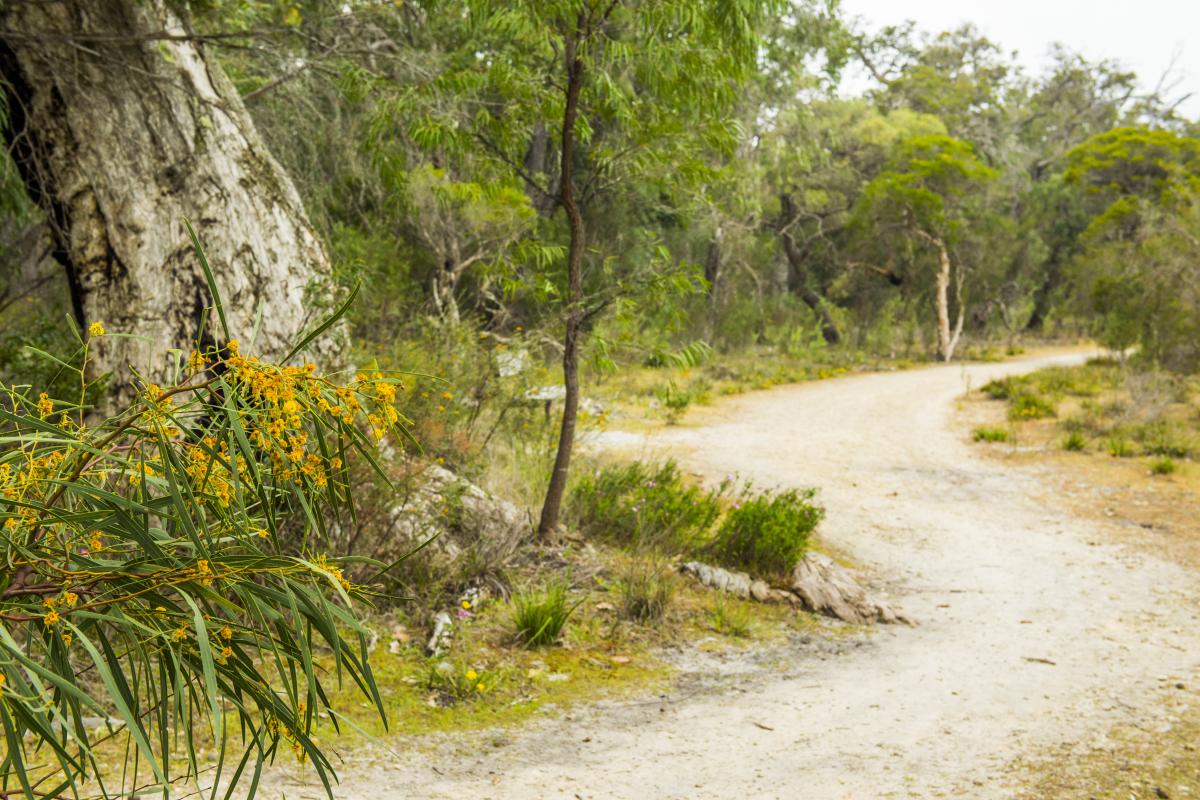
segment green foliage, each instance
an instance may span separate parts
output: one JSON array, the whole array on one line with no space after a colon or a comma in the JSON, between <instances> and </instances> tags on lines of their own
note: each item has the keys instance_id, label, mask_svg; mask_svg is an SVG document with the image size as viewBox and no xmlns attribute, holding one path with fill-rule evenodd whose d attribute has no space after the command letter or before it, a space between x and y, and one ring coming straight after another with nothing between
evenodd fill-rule
<instances>
[{"instance_id":1,"label":"green foliage","mask_svg":"<svg viewBox=\"0 0 1200 800\"><path fill-rule=\"evenodd\" d=\"M714 351L711 345L702 340L696 340L672 351L655 350L646 357L644 365L650 367L670 367L683 369L697 367L709 360L712 356Z\"/></svg>"},{"instance_id":2,"label":"green foliage","mask_svg":"<svg viewBox=\"0 0 1200 800\"><path fill-rule=\"evenodd\" d=\"M643 623L653 623L663 620L675 594L675 581L668 570L653 564L640 564L627 569L615 584L619 595L621 612L626 618Z\"/></svg>"},{"instance_id":3,"label":"green foliage","mask_svg":"<svg viewBox=\"0 0 1200 800\"><path fill-rule=\"evenodd\" d=\"M720 634L736 638L747 638L752 634L751 612L744 604L728 599L724 593L717 593L713 607L710 612L710 621L714 630Z\"/></svg>"},{"instance_id":4,"label":"green foliage","mask_svg":"<svg viewBox=\"0 0 1200 800\"><path fill-rule=\"evenodd\" d=\"M974 429L973 434L973 440L977 442L985 442L996 443L1009 441L1011 437L1011 433L1008 429L988 426L982 426Z\"/></svg>"},{"instance_id":5,"label":"green foliage","mask_svg":"<svg viewBox=\"0 0 1200 800\"><path fill-rule=\"evenodd\" d=\"M0 543L8 569L0 595L4 624L0 628L0 714L7 740L5 775L27 797L76 793L84 781L97 780L118 793L198 778L200 748L239 749L241 758L222 759L205 778L235 783L256 774L281 747L310 762L329 791L333 768L316 737L320 717L338 719L328 697L344 680L354 684L384 713L367 658L367 635L352 609L366 591L346 578L347 562L327 557L330 528L350 519L355 505L347 470L350 461L374 462L376 442L397 425L394 380L377 375L343 386L307 367L274 365L243 353L234 339L207 346L178 361L170 386L138 384L132 404L105 420L89 409L88 354L108 333L98 321L78 341L75 355L55 362L75 376L73 397L56 397L27 386L6 386L0 477L4 490ZM88 717L119 720L113 733L90 727ZM378 574L386 565L368 560L359 566ZM121 764L115 773L101 770L115 756Z\"/></svg>"},{"instance_id":6,"label":"green foliage","mask_svg":"<svg viewBox=\"0 0 1200 800\"><path fill-rule=\"evenodd\" d=\"M1081 432L1077 431L1071 431L1061 440L1061 446L1063 450L1071 452L1082 452L1086 449L1087 441Z\"/></svg>"},{"instance_id":7,"label":"green foliage","mask_svg":"<svg viewBox=\"0 0 1200 800\"><path fill-rule=\"evenodd\" d=\"M762 575L781 576L788 574L805 552L811 534L824 515L824 510L812 502L815 490L800 491L792 489L745 496L730 509L718 529L710 546L711 551L721 563Z\"/></svg>"},{"instance_id":8,"label":"green foliage","mask_svg":"<svg viewBox=\"0 0 1200 800\"><path fill-rule=\"evenodd\" d=\"M1107 438L1105 442L1105 448L1109 455L1116 458L1127 458L1136 455L1135 449L1125 434L1117 431Z\"/></svg>"},{"instance_id":9,"label":"green foliage","mask_svg":"<svg viewBox=\"0 0 1200 800\"><path fill-rule=\"evenodd\" d=\"M478 699L489 691L495 688L499 675L458 662L446 661L438 661L429 665L425 680L425 687L436 694L438 700L445 705Z\"/></svg>"},{"instance_id":10,"label":"green foliage","mask_svg":"<svg viewBox=\"0 0 1200 800\"><path fill-rule=\"evenodd\" d=\"M1177 463L1168 457L1161 456L1150 460L1150 469L1152 474L1164 476L1172 474L1177 471Z\"/></svg>"},{"instance_id":11,"label":"green foliage","mask_svg":"<svg viewBox=\"0 0 1200 800\"><path fill-rule=\"evenodd\" d=\"M540 590L528 589L515 595L513 599L514 612L513 624L518 642L529 648L551 645L557 642L569 618L580 603L571 604L569 597L569 583L565 580L556 580L549 583Z\"/></svg>"},{"instance_id":12,"label":"green foliage","mask_svg":"<svg viewBox=\"0 0 1200 800\"><path fill-rule=\"evenodd\" d=\"M1010 397L1009 418L1015 421L1021 420L1047 418L1056 416L1056 409L1054 403L1047 399L1030 391L1021 391Z\"/></svg>"},{"instance_id":13,"label":"green foliage","mask_svg":"<svg viewBox=\"0 0 1200 800\"><path fill-rule=\"evenodd\" d=\"M670 552L688 552L702 542L721 513L720 497L729 489L728 483L713 491L686 484L675 462L668 461L651 466L641 462L603 467L580 478L570 495L569 518L586 535L637 548L655 548Z\"/></svg>"}]
</instances>

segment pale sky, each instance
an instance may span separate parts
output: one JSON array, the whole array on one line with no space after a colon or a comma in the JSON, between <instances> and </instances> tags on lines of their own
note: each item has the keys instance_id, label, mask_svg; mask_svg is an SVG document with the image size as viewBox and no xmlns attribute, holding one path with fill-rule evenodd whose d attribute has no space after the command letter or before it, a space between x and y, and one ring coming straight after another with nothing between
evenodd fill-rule
<instances>
[{"instance_id":1,"label":"pale sky","mask_svg":"<svg viewBox=\"0 0 1200 800\"><path fill-rule=\"evenodd\" d=\"M1172 98L1193 92L1180 111L1193 118L1200 116L1200 0L994 0L842 0L841 7L846 18L862 17L872 29L913 19L921 31L938 32L971 22L1005 51L1018 50L1018 59L1031 74L1041 74L1050 44L1057 41L1093 60L1108 58L1137 73L1144 86L1153 86L1175 58Z\"/></svg>"}]
</instances>

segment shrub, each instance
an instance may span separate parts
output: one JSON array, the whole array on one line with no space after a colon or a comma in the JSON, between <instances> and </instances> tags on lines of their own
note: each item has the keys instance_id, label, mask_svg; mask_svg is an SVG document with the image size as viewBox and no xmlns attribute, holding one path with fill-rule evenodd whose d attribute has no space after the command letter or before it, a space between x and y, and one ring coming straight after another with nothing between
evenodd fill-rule
<instances>
[{"instance_id":1,"label":"shrub","mask_svg":"<svg viewBox=\"0 0 1200 800\"><path fill-rule=\"evenodd\" d=\"M985 442L996 443L1009 441L1011 437L1010 433L1007 429L996 427L981 426L975 429L973 433L973 438L975 442Z\"/></svg>"},{"instance_id":2,"label":"shrub","mask_svg":"<svg viewBox=\"0 0 1200 800\"><path fill-rule=\"evenodd\" d=\"M0 710L7 741L3 771L8 791L19 781L26 796L34 795L28 772L48 796L79 796L78 784L94 779L96 746L109 739L118 754L110 796L197 777L197 749L205 742L222 753L234 735L246 754L233 774L222 758L204 780L235 784L285 747L311 763L327 787L333 767L313 735L321 717L329 718L329 678L349 676L384 714L367 661L367 633L352 611L352 598L364 594L323 551L328 526L354 504L344 459L370 457L376 443L396 421L393 381L378 374L344 387L318 374L314 366L279 366L245 354L224 329L221 344L197 348L168 386L137 384L132 402L106 421L87 416L82 403L26 388L4 387L4 443L0 448L0 551L6 565L0 597ZM106 333L96 321L79 341L79 352L58 364L76 364L76 397L87 396L88 353ZM119 719L119 734L87 724L94 717Z\"/></svg>"},{"instance_id":3,"label":"shrub","mask_svg":"<svg viewBox=\"0 0 1200 800\"><path fill-rule=\"evenodd\" d=\"M626 618L639 622L657 622L664 617L674 596L675 584L670 574L659 568L651 566L641 566L629 569L615 585L620 596L622 613Z\"/></svg>"},{"instance_id":4,"label":"shrub","mask_svg":"<svg viewBox=\"0 0 1200 800\"><path fill-rule=\"evenodd\" d=\"M1133 446L1124 435L1114 434L1106 439L1106 449L1110 456L1123 458L1126 457L1132 457L1135 453Z\"/></svg>"},{"instance_id":5,"label":"shrub","mask_svg":"<svg viewBox=\"0 0 1200 800\"><path fill-rule=\"evenodd\" d=\"M580 478L571 495L568 511L570 520L587 535L634 547L652 547L678 552L689 550L703 540L720 514L720 496L728 489L727 484L712 492L693 486L686 486L675 462L667 461L655 467L641 462L606 467Z\"/></svg>"},{"instance_id":6,"label":"shrub","mask_svg":"<svg viewBox=\"0 0 1200 800\"><path fill-rule=\"evenodd\" d=\"M1007 399L1013 396L1014 392L1018 390L1018 378L1009 377L1000 379L993 380L984 385L981 389L986 394L992 399L1000 400Z\"/></svg>"},{"instance_id":7,"label":"shrub","mask_svg":"<svg viewBox=\"0 0 1200 800\"><path fill-rule=\"evenodd\" d=\"M1177 465L1175 461L1168 457L1159 457L1151 460L1150 465L1151 472L1156 475L1170 475L1177 471Z\"/></svg>"},{"instance_id":8,"label":"shrub","mask_svg":"<svg viewBox=\"0 0 1200 800\"><path fill-rule=\"evenodd\" d=\"M1142 443L1144 451L1148 454L1176 458L1188 458L1194 450L1194 444L1190 436L1180 430L1177 425L1167 420L1159 419L1140 427L1134 431L1135 437Z\"/></svg>"},{"instance_id":9,"label":"shrub","mask_svg":"<svg viewBox=\"0 0 1200 800\"><path fill-rule=\"evenodd\" d=\"M1061 446L1063 450L1074 452L1083 452L1086 448L1086 440L1083 434L1078 431L1071 431L1061 440Z\"/></svg>"},{"instance_id":10,"label":"shrub","mask_svg":"<svg viewBox=\"0 0 1200 800\"><path fill-rule=\"evenodd\" d=\"M747 495L730 510L722 522L711 545L713 553L721 563L765 575L783 575L789 572L803 555L812 532L823 517L825 510L811 502L815 490L767 492L751 497Z\"/></svg>"},{"instance_id":11,"label":"shrub","mask_svg":"<svg viewBox=\"0 0 1200 800\"><path fill-rule=\"evenodd\" d=\"M1022 391L1011 397L1010 402L1009 417L1013 420L1023 420L1045 418L1055 416L1056 412L1054 405L1049 401L1039 395L1026 391Z\"/></svg>"},{"instance_id":12,"label":"shrub","mask_svg":"<svg viewBox=\"0 0 1200 800\"><path fill-rule=\"evenodd\" d=\"M558 640L570 616L579 604L569 605L569 588L566 580L551 582L540 590L529 590L514 596L514 624L517 640L526 647L538 647L553 644Z\"/></svg>"}]
</instances>

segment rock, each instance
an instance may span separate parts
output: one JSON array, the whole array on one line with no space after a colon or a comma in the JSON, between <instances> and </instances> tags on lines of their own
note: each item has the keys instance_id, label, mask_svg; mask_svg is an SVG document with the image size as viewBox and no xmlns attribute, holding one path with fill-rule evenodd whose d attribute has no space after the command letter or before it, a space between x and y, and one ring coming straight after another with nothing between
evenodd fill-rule
<instances>
[{"instance_id":1,"label":"rock","mask_svg":"<svg viewBox=\"0 0 1200 800\"><path fill-rule=\"evenodd\" d=\"M809 551L793 570L790 589L807 610L856 624L869 624L877 622L888 624L900 623L914 624L910 618L884 601L872 595L860 584L852 571L840 566L827 556Z\"/></svg>"},{"instance_id":2,"label":"rock","mask_svg":"<svg viewBox=\"0 0 1200 800\"><path fill-rule=\"evenodd\" d=\"M754 580L750 582L749 593L750 597L756 601L761 602L768 602L771 596L771 587L765 581L759 580Z\"/></svg>"},{"instance_id":3,"label":"rock","mask_svg":"<svg viewBox=\"0 0 1200 800\"><path fill-rule=\"evenodd\" d=\"M430 638L426 646L426 653L433 658L441 655L448 649L452 633L453 621L449 613L442 611L437 614L434 620L434 627Z\"/></svg>"},{"instance_id":4,"label":"rock","mask_svg":"<svg viewBox=\"0 0 1200 800\"><path fill-rule=\"evenodd\" d=\"M752 579L746 574L708 565L701 562L686 562L680 568L681 572L695 577L705 586L743 598L751 598Z\"/></svg>"},{"instance_id":5,"label":"rock","mask_svg":"<svg viewBox=\"0 0 1200 800\"><path fill-rule=\"evenodd\" d=\"M392 560L427 542L425 556L434 555L444 566L474 551L473 557L485 563L502 565L529 535L532 529L531 518L526 511L437 465L423 465L404 482L406 494L389 509L385 526L386 535L382 537L389 545L378 557L382 560Z\"/></svg>"}]
</instances>

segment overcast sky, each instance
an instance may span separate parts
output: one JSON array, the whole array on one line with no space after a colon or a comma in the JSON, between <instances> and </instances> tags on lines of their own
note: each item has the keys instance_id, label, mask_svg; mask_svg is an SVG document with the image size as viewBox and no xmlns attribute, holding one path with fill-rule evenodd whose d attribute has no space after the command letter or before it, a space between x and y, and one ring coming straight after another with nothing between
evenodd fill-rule
<instances>
[{"instance_id":1,"label":"overcast sky","mask_svg":"<svg viewBox=\"0 0 1200 800\"><path fill-rule=\"evenodd\" d=\"M1137 73L1145 86L1153 86L1176 57L1172 97L1191 92L1194 96L1180 109L1190 117L1200 116L1200 0L1020 0L842 0L841 6L847 18L862 16L872 29L913 19L922 30L940 32L970 21L1005 51L1018 50L1018 59L1031 73L1040 74L1050 43L1059 42L1093 60L1111 58Z\"/></svg>"}]
</instances>

